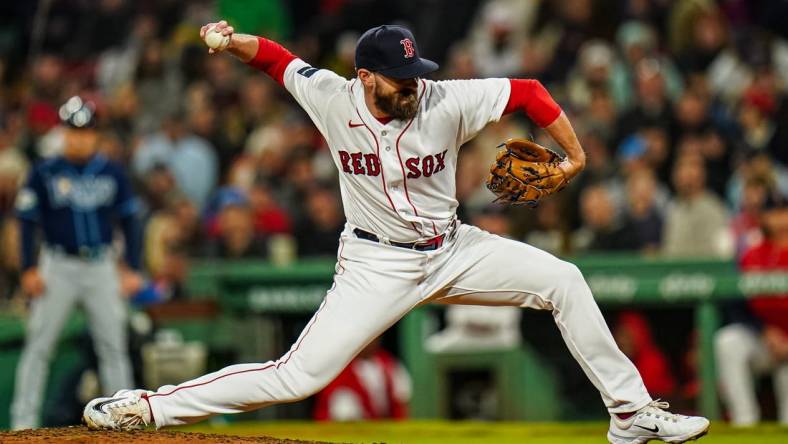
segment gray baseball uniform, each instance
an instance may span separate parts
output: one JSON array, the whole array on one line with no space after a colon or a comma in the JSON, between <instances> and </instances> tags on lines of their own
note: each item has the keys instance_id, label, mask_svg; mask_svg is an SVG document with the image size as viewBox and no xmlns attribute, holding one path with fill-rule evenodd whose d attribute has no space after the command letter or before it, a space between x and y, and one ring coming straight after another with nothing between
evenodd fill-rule
<instances>
[{"instance_id":1,"label":"gray baseball uniform","mask_svg":"<svg viewBox=\"0 0 788 444\"><path fill-rule=\"evenodd\" d=\"M79 304L85 310L99 362L100 381L104 392L110 393L132 384L132 375L127 351L126 328L127 309L121 295L115 257L110 246L113 235L113 220L120 220L126 238L127 262L135 268L139 263L139 245L134 214L137 206L129 182L121 168L101 156L95 156L85 164L75 164L61 157L39 163L32 172L25 187L18 193L16 205L22 233L22 269L27 270L35 265L33 236L36 227L41 226L45 244L39 263L39 271L45 283L45 293L33 299L27 329L26 343L17 368L15 394L11 410L12 427L16 429L38 427L38 417L48 372L49 361L62 329L75 307Z\"/></svg>"}]
</instances>

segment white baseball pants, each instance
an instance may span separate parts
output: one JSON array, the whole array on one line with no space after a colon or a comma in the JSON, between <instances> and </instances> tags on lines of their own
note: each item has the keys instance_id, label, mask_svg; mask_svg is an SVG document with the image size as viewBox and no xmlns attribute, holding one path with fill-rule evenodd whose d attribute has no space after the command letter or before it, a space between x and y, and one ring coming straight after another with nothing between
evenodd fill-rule
<instances>
[{"instance_id":1,"label":"white baseball pants","mask_svg":"<svg viewBox=\"0 0 788 444\"><path fill-rule=\"evenodd\" d=\"M568 348L598 390L611 413L632 412L652 401L635 367L618 348L578 268L532 246L493 235L471 226L460 225L456 236L437 250L421 252L355 238L349 226L342 235L334 283L317 311L291 349L280 359L263 363L234 365L176 386L165 386L147 396L157 427L192 423L214 415L247 411L278 403L297 401L312 395L330 382L368 342L379 335L415 307L429 302L526 307L551 310Z\"/></svg>"},{"instance_id":2,"label":"white baseball pants","mask_svg":"<svg viewBox=\"0 0 788 444\"><path fill-rule=\"evenodd\" d=\"M759 405L756 395L755 383L756 377L772 372L774 380L774 388L778 411L778 420L781 424L788 425L788 363L775 362L760 335L757 331L743 324L731 324L720 329L715 336L715 352L721 386L722 398L729 411L732 424L739 426L752 426L759 422L761 418Z\"/></svg>"}]
</instances>

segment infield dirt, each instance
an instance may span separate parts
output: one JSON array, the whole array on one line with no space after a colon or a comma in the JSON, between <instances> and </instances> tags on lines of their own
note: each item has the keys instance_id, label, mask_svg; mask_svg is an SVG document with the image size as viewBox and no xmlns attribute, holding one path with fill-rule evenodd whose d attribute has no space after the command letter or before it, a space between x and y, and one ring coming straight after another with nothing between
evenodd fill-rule
<instances>
[{"instance_id":1,"label":"infield dirt","mask_svg":"<svg viewBox=\"0 0 788 444\"><path fill-rule=\"evenodd\" d=\"M276 444L321 444L317 441L308 441L281 439L262 436L238 436L200 433L160 431L153 433L149 431L129 431L125 432L103 431L93 431L84 426L74 426L72 427L50 428L9 432L0 432L0 443L6 444L29 443L34 443L111 444L140 443L150 444L165 443L194 443L241 444L253 443Z\"/></svg>"}]
</instances>

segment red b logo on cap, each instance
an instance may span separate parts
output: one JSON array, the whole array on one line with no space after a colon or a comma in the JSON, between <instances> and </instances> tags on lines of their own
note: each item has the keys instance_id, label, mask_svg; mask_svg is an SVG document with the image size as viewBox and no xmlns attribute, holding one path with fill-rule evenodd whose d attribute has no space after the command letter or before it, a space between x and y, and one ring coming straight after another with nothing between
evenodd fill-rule
<instances>
[{"instance_id":1,"label":"red b logo on cap","mask_svg":"<svg viewBox=\"0 0 788 444\"><path fill-rule=\"evenodd\" d=\"M399 42L403 45L405 53L404 56L406 58L410 58L414 56L415 52L413 45L413 43L410 39L406 38L402 40Z\"/></svg>"}]
</instances>

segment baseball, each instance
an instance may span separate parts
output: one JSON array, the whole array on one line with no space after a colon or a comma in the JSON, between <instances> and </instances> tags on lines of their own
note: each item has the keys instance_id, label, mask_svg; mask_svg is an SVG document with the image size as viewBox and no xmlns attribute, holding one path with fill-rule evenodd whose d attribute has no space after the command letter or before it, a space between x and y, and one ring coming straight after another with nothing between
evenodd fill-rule
<instances>
[{"instance_id":1,"label":"baseball","mask_svg":"<svg viewBox=\"0 0 788 444\"><path fill-rule=\"evenodd\" d=\"M215 50L223 50L229 45L230 41L230 36L224 36L219 32L215 31L215 27L213 27L207 31L204 39L207 46Z\"/></svg>"}]
</instances>

